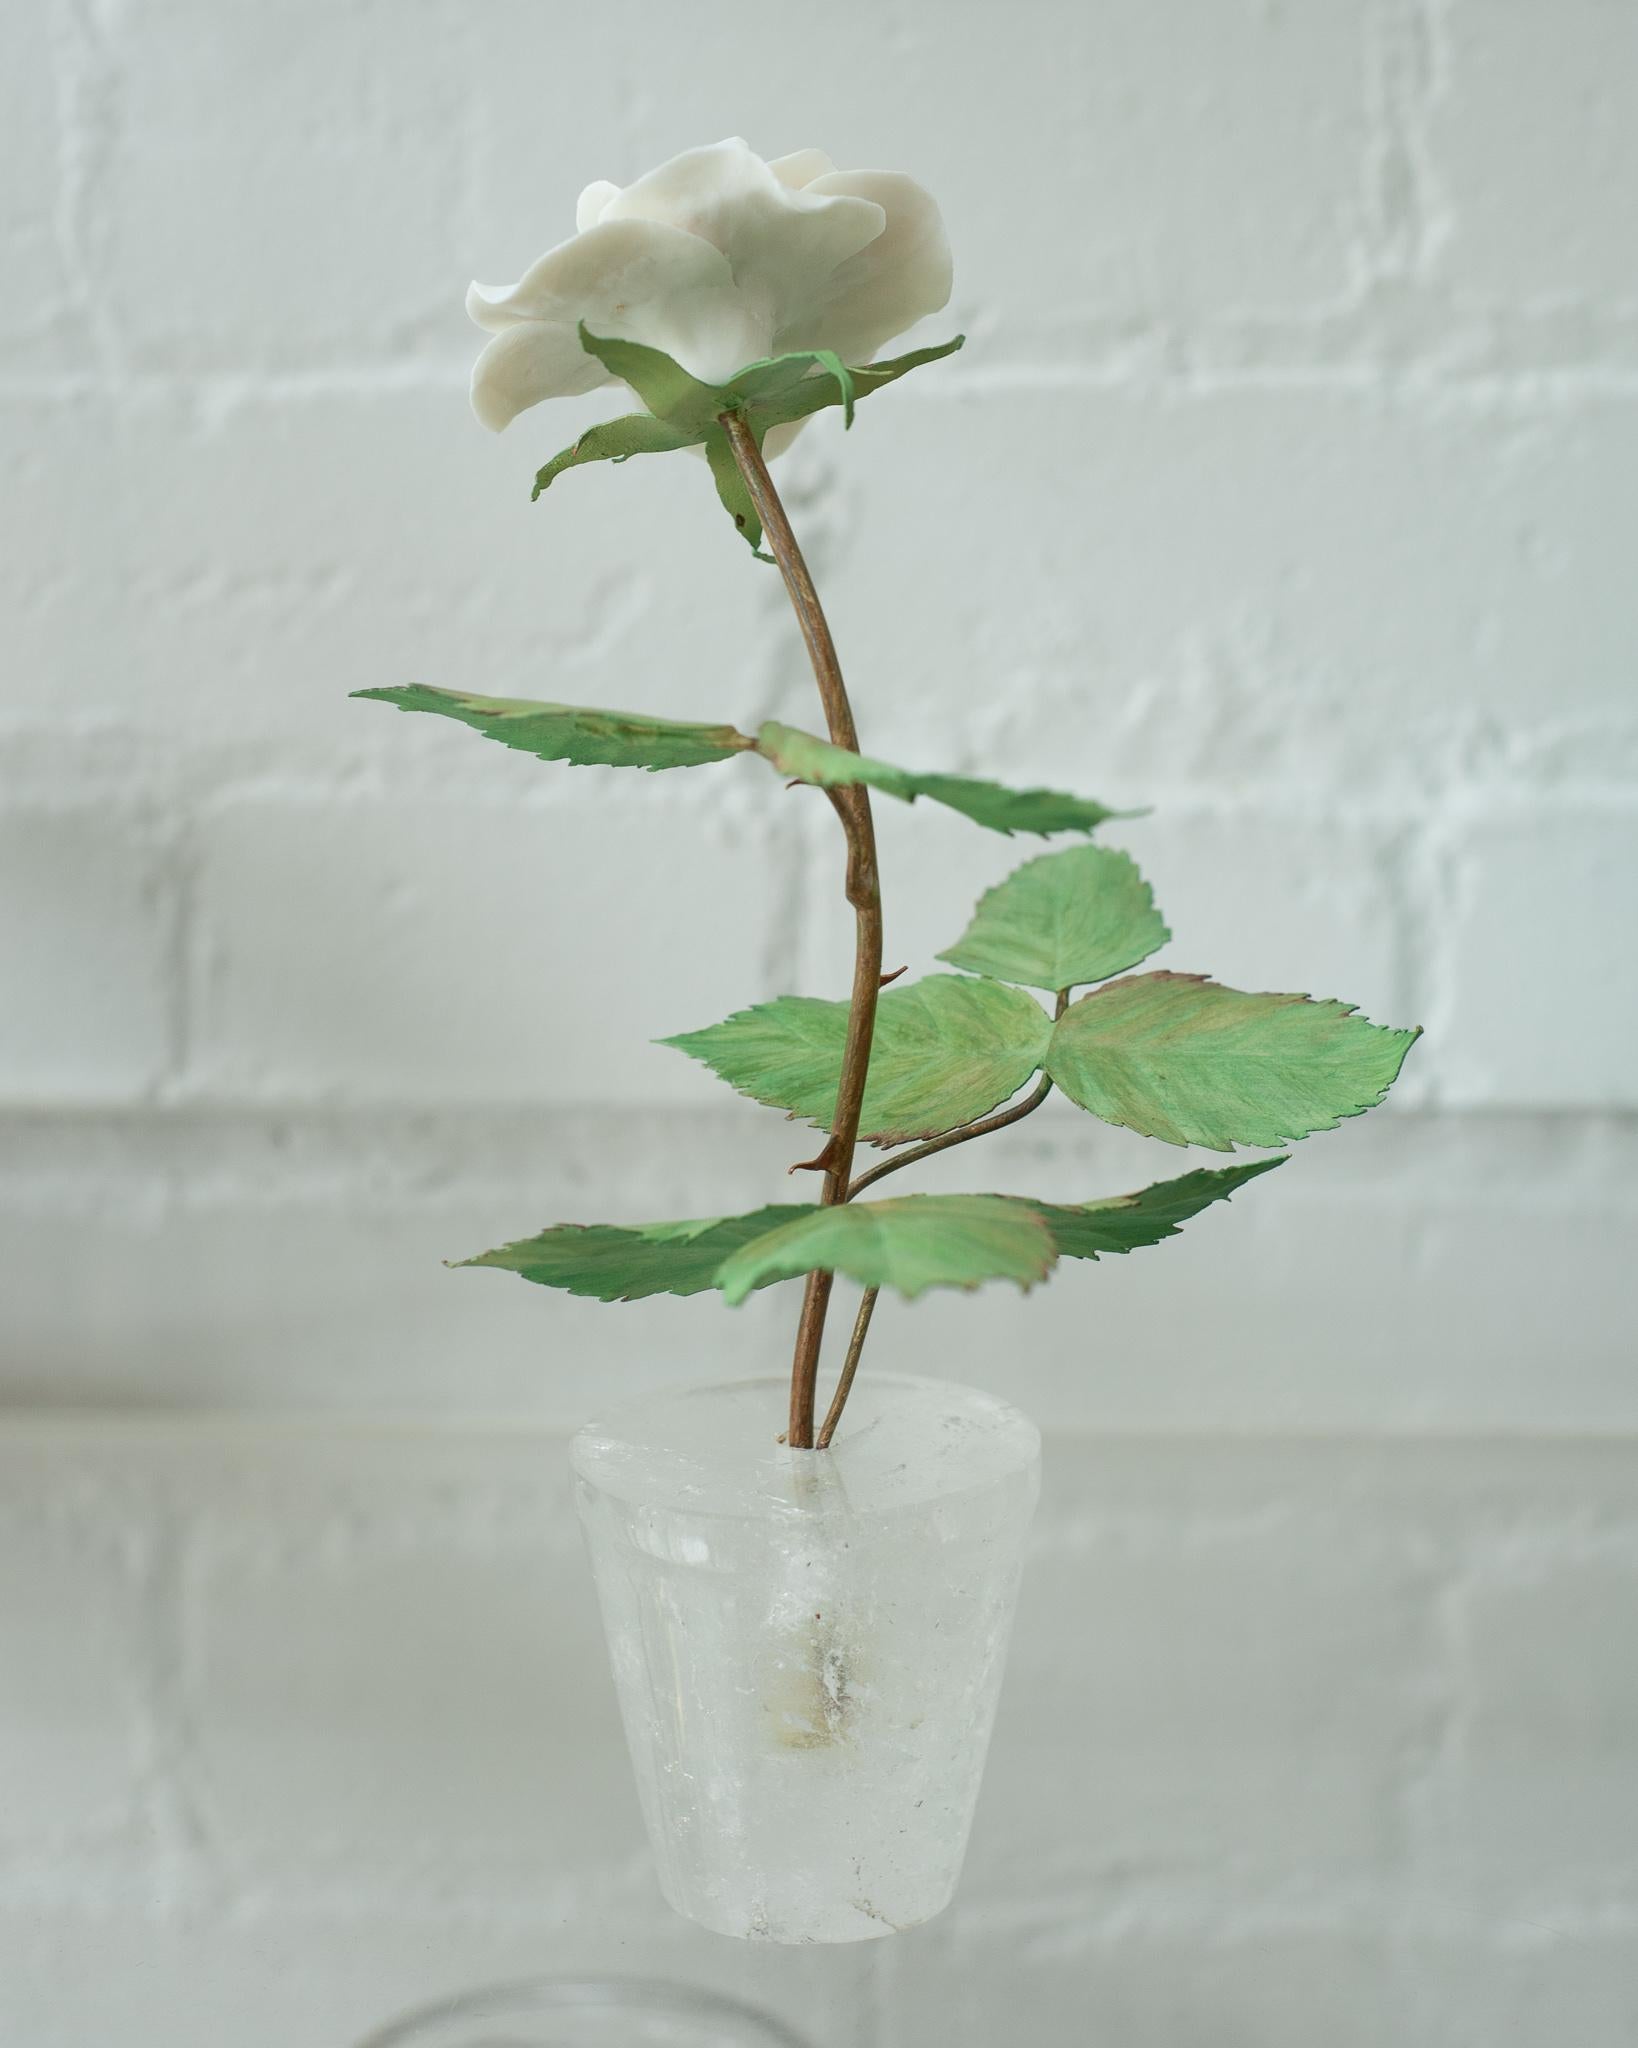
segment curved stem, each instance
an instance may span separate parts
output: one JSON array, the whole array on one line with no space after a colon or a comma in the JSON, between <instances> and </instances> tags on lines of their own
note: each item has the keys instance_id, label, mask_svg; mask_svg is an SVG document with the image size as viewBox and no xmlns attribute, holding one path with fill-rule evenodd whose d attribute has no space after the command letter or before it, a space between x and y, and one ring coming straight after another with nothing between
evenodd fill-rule
<instances>
[{"instance_id":1,"label":"curved stem","mask_svg":"<svg viewBox=\"0 0 1638 2048\"><path fill-rule=\"evenodd\" d=\"M854 1199L866 1188L890 1173L938 1153L1016 1123L1041 1106L1053 1090L1053 1082L1044 1073L1029 1096L1014 1106L935 1137L885 1160L858 1177L848 1189L848 1200ZM1058 991L1055 1009L1055 1020L1062 1017L1068 1006L1070 990Z\"/></svg>"},{"instance_id":2,"label":"curved stem","mask_svg":"<svg viewBox=\"0 0 1638 2048\"><path fill-rule=\"evenodd\" d=\"M848 1199L854 1199L867 1188L888 1174L938 1153L1020 1121L1040 1106L1052 1091L1053 1083L1044 1074L1030 1096L1011 1108L938 1136L888 1158L858 1177L849 1188Z\"/></svg>"},{"instance_id":3,"label":"curved stem","mask_svg":"<svg viewBox=\"0 0 1638 2048\"><path fill-rule=\"evenodd\" d=\"M829 1447L849 1395L879 1294L879 1287L870 1287L864 1293L860 1303L842 1371L831 1403L817 1438L816 1448L823 1450Z\"/></svg>"},{"instance_id":4,"label":"curved stem","mask_svg":"<svg viewBox=\"0 0 1638 2048\"><path fill-rule=\"evenodd\" d=\"M820 1156L826 1168L821 1201L829 1205L847 1200L881 982L883 926L873 822L866 789L855 785L828 792L847 839L846 895L855 912L855 962L845 1045L829 1139ZM857 732L832 636L807 566L752 431L738 415L724 413L719 420L783 578L808 651L832 743L857 753ZM807 1280L792 1366L790 1417L787 1441L796 1448L813 1448L817 1370L833 1275L811 1272Z\"/></svg>"},{"instance_id":5,"label":"curved stem","mask_svg":"<svg viewBox=\"0 0 1638 2048\"><path fill-rule=\"evenodd\" d=\"M1017 1105L936 1137L876 1165L851 1184L847 1197L850 1201L885 1175L925 1158L1021 1121L1044 1103L1052 1091L1053 1082L1044 1072L1029 1096ZM838 1386L818 1438L818 1448L828 1448L850 1392L876 1304L879 1288L870 1288L863 1295ZM1071 990L1066 988L1057 992L1054 1013L1055 1021L1063 1016L1070 1002Z\"/></svg>"}]
</instances>

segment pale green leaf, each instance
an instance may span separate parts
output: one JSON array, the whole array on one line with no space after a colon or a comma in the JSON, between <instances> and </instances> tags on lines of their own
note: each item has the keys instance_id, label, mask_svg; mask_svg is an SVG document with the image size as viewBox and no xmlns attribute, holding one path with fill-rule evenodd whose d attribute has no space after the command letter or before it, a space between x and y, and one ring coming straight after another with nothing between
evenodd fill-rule
<instances>
[{"instance_id":1,"label":"pale green leaf","mask_svg":"<svg viewBox=\"0 0 1638 2048\"><path fill-rule=\"evenodd\" d=\"M1099 803L1046 789L1015 790L984 780L938 774L918 774L850 751L805 732L770 721L759 729L755 747L782 775L825 788L862 784L910 803L921 795L958 811L980 825L1009 834L1020 830L1045 835L1066 831L1089 832L1108 818L1132 814L1114 812Z\"/></svg>"},{"instance_id":2,"label":"pale green leaf","mask_svg":"<svg viewBox=\"0 0 1638 2048\"><path fill-rule=\"evenodd\" d=\"M514 1272L533 1282L606 1301L641 1299L655 1294L692 1295L716 1286L718 1269L731 1252L808 1212L809 1204L773 1205L742 1216L624 1227L605 1225L562 1225L460 1262L462 1266L497 1268ZM780 1276L771 1273L761 1286Z\"/></svg>"},{"instance_id":3,"label":"pale green leaf","mask_svg":"<svg viewBox=\"0 0 1638 2048\"><path fill-rule=\"evenodd\" d=\"M1161 947L1171 936L1135 863L1123 852L1081 845L1030 860L983 896L963 937L937 957L968 971L1052 991L1103 981L1132 967Z\"/></svg>"},{"instance_id":4,"label":"pale green leaf","mask_svg":"<svg viewBox=\"0 0 1638 2048\"><path fill-rule=\"evenodd\" d=\"M934 1286L972 1288L989 1279L1009 1279L1026 1288L1047 1276L1058 1254L1045 1222L1028 1205L1002 1197L979 1195L915 1195L897 1199L816 1207L750 1242L724 1260L717 1281L730 1305L770 1281L816 1270L843 1273L867 1287L891 1287L910 1299Z\"/></svg>"},{"instance_id":5,"label":"pale green leaf","mask_svg":"<svg viewBox=\"0 0 1638 2048\"><path fill-rule=\"evenodd\" d=\"M881 994L859 1127L862 1139L884 1146L941 1133L981 1116L1014 1093L1039 1068L1051 1031L1051 1020L1032 998L998 983L940 974ZM786 997L739 1012L719 1024L659 1041L698 1059L740 1092L826 1130L831 1123L844 1051L849 1004L815 998Z\"/></svg>"},{"instance_id":6,"label":"pale green leaf","mask_svg":"<svg viewBox=\"0 0 1638 2048\"><path fill-rule=\"evenodd\" d=\"M1288 1153L1220 1169L1199 1169L1130 1194L1072 1206L1032 1203L1050 1230L1061 1256L1094 1259L1102 1254L1123 1253L1159 1242L1177 1233L1182 1224L1213 1203L1227 1198L1246 1182L1286 1163Z\"/></svg>"},{"instance_id":7,"label":"pale green leaf","mask_svg":"<svg viewBox=\"0 0 1638 2048\"><path fill-rule=\"evenodd\" d=\"M351 693L356 697L392 703L404 711L433 713L457 720L493 740L545 760L561 760L572 764L641 767L652 771L711 763L750 749L752 742L729 725L690 724L608 710L470 695L425 685L367 689Z\"/></svg>"},{"instance_id":8,"label":"pale green leaf","mask_svg":"<svg viewBox=\"0 0 1638 2048\"><path fill-rule=\"evenodd\" d=\"M537 472L531 499L536 499L566 470L597 461L623 462L634 455L669 452L695 444L700 436L671 425L645 412L625 415L589 427L571 447L561 452Z\"/></svg>"},{"instance_id":9,"label":"pale green leaf","mask_svg":"<svg viewBox=\"0 0 1638 2048\"><path fill-rule=\"evenodd\" d=\"M1044 1064L1049 1075L1073 1101L1104 1120L1171 1143L1231 1151L1237 1146L1275 1146L1336 1124L1381 1102L1419 1032L1374 1027L1347 1004L1292 994L1253 994L1226 988L1201 977L1161 972L1115 981L1074 1002L1056 1024Z\"/></svg>"}]
</instances>

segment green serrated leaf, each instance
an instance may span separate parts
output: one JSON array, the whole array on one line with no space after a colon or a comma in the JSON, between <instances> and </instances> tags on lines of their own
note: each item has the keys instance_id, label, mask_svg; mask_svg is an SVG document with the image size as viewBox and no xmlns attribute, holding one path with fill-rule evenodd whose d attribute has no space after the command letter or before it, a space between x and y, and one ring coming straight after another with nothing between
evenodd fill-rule
<instances>
[{"instance_id":1,"label":"green serrated leaf","mask_svg":"<svg viewBox=\"0 0 1638 2048\"><path fill-rule=\"evenodd\" d=\"M1051 1231L1061 1257L1094 1258L1110 1253L1123 1253L1160 1242L1177 1233L1181 1225L1211 1204L1226 1199L1248 1181L1287 1163L1288 1153L1220 1169L1200 1169L1126 1195L1070 1206L1032 1203Z\"/></svg>"},{"instance_id":2,"label":"green serrated leaf","mask_svg":"<svg viewBox=\"0 0 1638 2048\"><path fill-rule=\"evenodd\" d=\"M846 750L808 733L770 721L759 729L755 748L784 776L826 788L862 784L910 803L923 796L954 809L979 824L1006 834L1022 831L1046 835L1066 831L1089 832L1109 818L1134 814L1115 812L1096 802L1045 789L1016 790L984 780L937 774L919 774Z\"/></svg>"},{"instance_id":3,"label":"green serrated leaf","mask_svg":"<svg viewBox=\"0 0 1638 2048\"><path fill-rule=\"evenodd\" d=\"M457 1263L514 1272L529 1281L607 1302L667 1294L689 1297L717 1286L736 1305L754 1290L814 1270L842 1272L871 1287L889 1286L910 1297L936 1286L971 1288L991 1279L1010 1279L1027 1288L1047 1276L1059 1256L1093 1259L1161 1241L1202 1209L1285 1161L1276 1157L1221 1170L1200 1170L1131 1194L1071 1207L997 1195L916 1196L826 1207L810 1204L772 1205L740 1216L629 1226L563 1225Z\"/></svg>"},{"instance_id":4,"label":"green serrated leaf","mask_svg":"<svg viewBox=\"0 0 1638 2048\"><path fill-rule=\"evenodd\" d=\"M860 1138L884 1146L941 1133L982 1115L1010 1096L1037 1071L1051 1033L1051 1020L1033 999L998 983L940 974L884 993L879 1001L860 1127ZM824 1129L831 1123L844 1050L849 1004L815 998L786 997L736 1013L718 1025L660 1040L698 1059L738 1091Z\"/></svg>"},{"instance_id":5,"label":"green serrated leaf","mask_svg":"<svg viewBox=\"0 0 1638 2048\"><path fill-rule=\"evenodd\" d=\"M934 1286L972 1288L990 1279L1011 1279L1025 1289L1048 1275L1058 1254L1044 1220L1025 1204L1003 1197L980 1195L916 1195L892 1200L850 1203L816 1208L750 1241L724 1261L717 1280L729 1304L737 1304L756 1288L775 1280L817 1270L844 1273L868 1287L891 1287L910 1299Z\"/></svg>"},{"instance_id":6,"label":"green serrated leaf","mask_svg":"<svg viewBox=\"0 0 1638 2048\"><path fill-rule=\"evenodd\" d=\"M1056 1024L1044 1064L1049 1075L1070 1099L1107 1122L1173 1143L1231 1152L1236 1146L1275 1146L1328 1128L1381 1102L1419 1032L1374 1027L1346 1003L1291 994L1252 994L1223 987L1204 977L1159 972L1112 982L1073 1003Z\"/></svg>"},{"instance_id":7,"label":"green serrated leaf","mask_svg":"<svg viewBox=\"0 0 1638 2048\"><path fill-rule=\"evenodd\" d=\"M627 414L591 427L568 449L561 452L537 472L531 499L537 499L565 470L599 461L622 462L635 455L669 452L695 444L699 436L644 413Z\"/></svg>"},{"instance_id":8,"label":"green serrated leaf","mask_svg":"<svg viewBox=\"0 0 1638 2048\"><path fill-rule=\"evenodd\" d=\"M742 1216L624 1227L605 1225L562 1225L460 1262L461 1266L506 1269L536 1283L608 1302L639 1299L661 1293L687 1297L712 1288L723 1260L746 1244L808 1213L809 1204L773 1205Z\"/></svg>"},{"instance_id":9,"label":"green serrated leaf","mask_svg":"<svg viewBox=\"0 0 1638 2048\"><path fill-rule=\"evenodd\" d=\"M1102 981L1134 966L1162 946L1171 936L1135 863L1122 851L1081 846L1038 857L1022 866L982 897L962 939L937 956L960 968L1004 981L1055 991Z\"/></svg>"},{"instance_id":10,"label":"green serrated leaf","mask_svg":"<svg viewBox=\"0 0 1638 2048\"><path fill-rule=\"evenodd\" d=\"M543 759L586 765L641 767L652 771L711 763L750 749L753 743L730 725L689 724L615 711L473 695L422 685L366 689L351 693L355 697L392 703L404 711L433 713L457 720L495 741Z\"/></svg>"}]
</instances>

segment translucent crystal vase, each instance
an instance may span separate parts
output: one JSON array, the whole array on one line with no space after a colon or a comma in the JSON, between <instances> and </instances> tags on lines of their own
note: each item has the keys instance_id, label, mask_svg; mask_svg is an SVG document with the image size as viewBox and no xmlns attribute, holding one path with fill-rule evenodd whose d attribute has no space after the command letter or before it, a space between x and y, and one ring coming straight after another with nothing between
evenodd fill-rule
<instances>
[{"instance_id":1,"label":"translucent crystal vase","mask_svg":"<svg viewBox=\"0 0 1638 2048\"><path fill-rule=\"evenodd\" d=\"M793 1451L780 1444L785 1383L768 1377L656 1397L578 1434L572 1456L627 1739L663 1891L678 1913L724 1935L786 1943L832 1943L880 1937L925 1922L949 1903L963 1860L1001 1681L1024 1546L1039 1487L1040 1434L1027 1418L998 1399L941 1381L862 1372L830 1451Z\"/></svg>"},{"instance_id":2,"label":"translucent crystal vase","mask_svg":"<svg viewBox=\"0 0 1638 2048\"><path fill-rule=\"evenodd\" d=\"M471 1991L422 2008L371 2034L358 2048L806 2048L804 2043L772 2017L695 1987L634 1981L544 1979Z\"/></svg>"}]
</instances>

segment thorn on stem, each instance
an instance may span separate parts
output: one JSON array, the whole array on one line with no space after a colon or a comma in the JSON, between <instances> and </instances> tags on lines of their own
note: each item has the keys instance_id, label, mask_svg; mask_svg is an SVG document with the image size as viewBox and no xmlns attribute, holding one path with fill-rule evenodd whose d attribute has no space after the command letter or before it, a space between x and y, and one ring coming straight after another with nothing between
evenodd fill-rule
<instances>
[{"instance_id":1,"label":"thorn on stem","mask_svg":"<svg viewBox=\"0 0 1638 2048\"><path fill-rule=\"evenodd\" d=\"M788 1174L793 1174L799 1171L809 1171L828 1172L833 1164L834 1152L834 1139L828 1141L820 1154L811 1160L794 1163L788 1170Z\"/></svg>"},{"instance_id":2,"label":"thorn on stem","mask_svg":"<svg viewBox=\"0 0 1638 2048\"><path fill-rule=\"evenodd\" d=\"M881 975L879 979L879 987L885 987L902 976L908 971L906 965Z\"/></svg>"}]
</instances>

